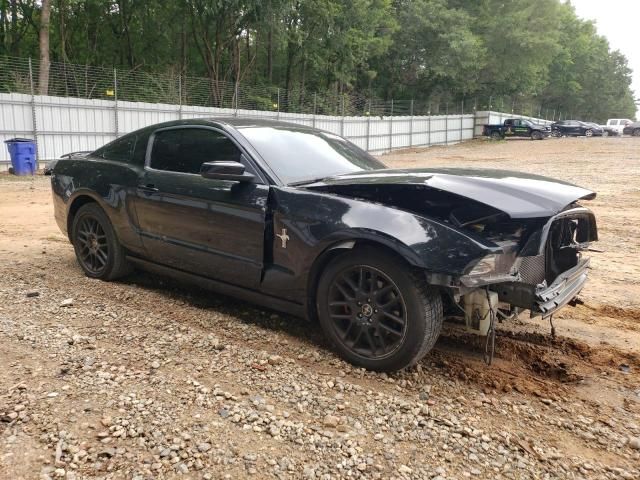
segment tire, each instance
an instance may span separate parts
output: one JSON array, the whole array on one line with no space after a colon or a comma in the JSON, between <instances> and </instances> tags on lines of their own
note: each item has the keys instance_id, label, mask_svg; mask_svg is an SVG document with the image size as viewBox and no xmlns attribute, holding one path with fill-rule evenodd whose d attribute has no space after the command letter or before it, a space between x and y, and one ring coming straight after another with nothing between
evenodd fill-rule
<instances>
[{"instance_id":1,"label":"tire","mask_svg":"<svg viewBox=\"0 0 640 480\"><path fill-rule=\"evenodd\" d=\"M593 131L590 129L589 129L584 132L585 137L592 137L593 135Z\"/></svg>"},{"instance_id":2,"label":"tire","mask_svg":"<svg viewBox=\"0 0 640 480\"><path fill-rule=\"evenodd\" d=\"M561 134L559 130L553 130L551 134L552 137L556 138L560 138L561 136Z\"/></svg>"},{"instance_id":3,"label":"tire","mask_svg":"<svg viewBox=\"0 0 640 480\"><path fill-rule=\"evenodd\" d=\"M372 247L366 247L341 254L330 262L320 276L316 298L316 303L319 320L325 334L337 351L344 359L357 366L376 371L396 371L416 364L432 349L440 333L443 320L443 304L440 292L428 285L421 275L390 254Z\"/></svg>"},{"instance_id":4,"label":"tire","mask_svg":"<svg viewBox=\"0 0 640 480\"><path fill-rule=\"evenodd\" d=\"M491 133L490 138L493 140L502 140L503 137L502 136L500 132L496 131L495 131Z\"/></svg>"},{"instance_id":5,"label":"tire","mask_svg":"<svg viewBox=\"0 0 640 480\"><path fill-rule=\"evenodd\" d=\"M542 140L543 138L543 136L541 132L537 131L533 131L531 134L531 139L534 140Z\"/></svg>"},{"instance_id":6,"label":"tire","mask_svg":"<svg viewBox=\"0 0 640 480\"><path fill-rule=\"evenodd\" d=\"M82 206L77 212L73 220L71 237L78 263L88 277L104 280L114 280L130 273L131 269L126 259L124 250L117 237L109 219L106 214L97 203L89 203Z\"/></svg>"},{"instance_id":7,"label":"tire","mask_svg":"<svg viewBox=\"0 0 640 480\"><path fill-rule=\"evenodd\" d=\"M603 132L602 136L604 137L608 137L610 135L608 131L603 131Z\"/></svg>"},{"instance_id":8,"label":"tire","mask_svg":"<svg viewBox=\"0 0 640 480\"><path fill-rule=\"evenodd\" d=\"M640 128L637 128L632 131L631 135L635 137L640 137Z\"/></svg>"}]
</instances>

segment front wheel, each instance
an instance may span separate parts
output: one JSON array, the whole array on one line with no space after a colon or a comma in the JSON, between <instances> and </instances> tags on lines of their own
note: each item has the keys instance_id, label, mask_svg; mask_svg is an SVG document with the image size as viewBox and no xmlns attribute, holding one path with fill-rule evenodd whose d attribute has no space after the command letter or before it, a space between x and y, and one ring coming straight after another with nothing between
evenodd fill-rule
<instances>
[{"instance_id":1,"label":"front wheel","mask_svg":"<svg viewBox=\"0 0 640 480\"><path fill-rule=\"evenodd\" d=\"M543 138L543 136L541 132L537 131L533 131L531 134L531 138L534 140L542 140Z\"/></svg>"},{"instance_id":2,"label":"front wheel","mask_svg":"<svg viewBox=\"0 0 640 480\"><path fill-rule=\"evenodd\" d=\"M640 137L640 128L637 128L632 131L632 136L636 137Z\"/></svg>"},{"instance_id":3,"label":"front wheel","mask_svg":"<svg viewBox=\"0 0 640 480\"><path fill-rule=\"evenodd\" d=\"M88 203L80 208L73 219L71 237L78 263L87 276L104 280L113 280L123 276L130 272L130 266L126 260L124 250L119 241L108 217L99 205L95 203Z\"/></svg>"},{"instance_id":4,"label":"front wheel","mask_svg":"<svg viewBox=\"0 0 640 480\"><path fill-rule=\"evenodd\" d=\"M423 277L393 256L371 247L345 252L331 261L320 277L317 293L317 309L321 325L326 335L343 358L355 365L377 371L395 371L414 365L433 347L439 335L443 320L443 307L441 293L428 285Z\"/></svg>"},{"instance_id":5,"label":"front wheel","mask_svg":"<svg viewBox=\"0 0 640 480\"><path fill-rule=\"evenodd\" d=\"M586 130L584 134L587 137L592 137L593 135L593 131L589 129L590 130Z\"/></svg>"}]
</instances>

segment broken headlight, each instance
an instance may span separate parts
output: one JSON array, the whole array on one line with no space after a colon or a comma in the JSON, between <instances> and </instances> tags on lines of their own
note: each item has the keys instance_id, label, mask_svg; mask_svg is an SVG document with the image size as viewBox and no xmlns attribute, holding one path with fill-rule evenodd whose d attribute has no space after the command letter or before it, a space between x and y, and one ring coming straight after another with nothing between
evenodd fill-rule
<instances>
[{"instance_id":1,"label":"broken headlight","mask_svg":"<svg viewBox=\"0 0 640 480\"><path fill-rule=\"evenodd\" d=\"M475 287L489 284L513 281L517 280L518 275L514 268L514 264L516 259L517 245L515 242L500 242L504 253L496 254L489 254L473 262L467 267L466 272L461 278L462 284L469 287Z\"/></svg>"},{"instance_id":2,"label":"broken headlight","mask_svg":"<svg viewBox=\"0 0 640 480\"><path fill-rule=\"evenodd\" d=\"M477 262L467 274L467 276L471 276L488 275L496 271L496 254L491 254L484 257Z\"/></svg>"}]
</instances>

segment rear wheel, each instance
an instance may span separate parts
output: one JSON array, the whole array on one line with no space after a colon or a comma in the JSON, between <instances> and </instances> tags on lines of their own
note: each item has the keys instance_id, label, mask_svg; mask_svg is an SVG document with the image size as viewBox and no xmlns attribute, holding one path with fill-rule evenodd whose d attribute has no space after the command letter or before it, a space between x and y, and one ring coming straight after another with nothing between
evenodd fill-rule
<instances>
[{"instance_id":1,"label":"rear wheel","mask_svg":"<svg viewBox=\"0 0 640 480\"><path fill-rule=\"evenodd\" d=\"M490 136L491 139L494 140L500 140L503 138L500 132L496 131L493 131Z\"/></svg>"},{"instance_id":2,"label":"rear wheel","mask_svg":"<svg viewBox=\"0 0 640 480\"><path fill-rule=\"evenodd\" d=\"M113 280L129 273L131 269L125 258L124 250L119 241L109 219L100 206L95 203L88 203L78 210L73 220L71 237L78 263L84 271L87 276L104 280Z\"/></svg>"},{"instance_id":3,"label":"rear wheel","mask_svg":"<svg viewBox=\"0 0 640 480\"><path fill-rule=\"evenodd\" d=\"M375 248L368 247L344 253L336 258L326 267L320 278L317 294L317 308L321 325L326 335L343 358L358 366L377 371L394 371L416 364L434 345L439 335L443 319L442 297L437 290L427 285L426 281L395 257Z\"/></svg>"},{"instance_id":4,"label":"rear wheel","mask_svg":"<svg viewBox=\"0 0 640 480\"><path fill-rule=\"evenodd\" d=\"M585 131L584 135L587 137L592 137L593 135L593 131L590 129L589 129Z\"/></svg>"},{"instance_id":5,"label":"rear wheel","mask_svg":"<svg viewBox=\"0 0 640 480\"><path fill-rule=\"evenodd\" d=\"M639 137L640 137L640 128L637 128L632 131L632 136Z\"/></svg>"}]
</instances>

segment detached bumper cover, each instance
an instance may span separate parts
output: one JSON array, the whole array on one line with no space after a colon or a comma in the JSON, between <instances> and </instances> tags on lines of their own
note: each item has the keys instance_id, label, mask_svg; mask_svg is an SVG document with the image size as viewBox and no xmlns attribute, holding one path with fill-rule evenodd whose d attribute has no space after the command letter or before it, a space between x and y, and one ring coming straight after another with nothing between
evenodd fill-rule
<instances>
[{"instance_id":1,"label":"detached bumper cover","mask_svg":"<svg viewBox=\"0 0 640 480\"><path fill-rule=\"evenodd\" d=\"M573 300L582 289L587 280L587 272L590 262L588 258L584 258L573 268L562 273L556 279L550 286L536 292L535 308L543 317L547 317Z\"/></svg>"}]
</instances>

